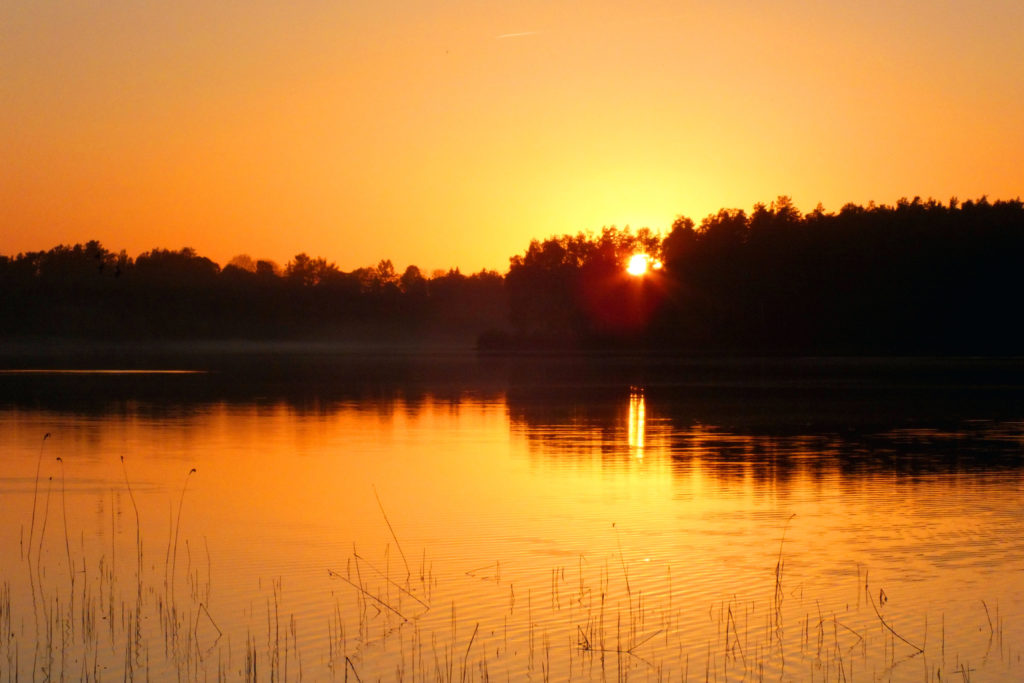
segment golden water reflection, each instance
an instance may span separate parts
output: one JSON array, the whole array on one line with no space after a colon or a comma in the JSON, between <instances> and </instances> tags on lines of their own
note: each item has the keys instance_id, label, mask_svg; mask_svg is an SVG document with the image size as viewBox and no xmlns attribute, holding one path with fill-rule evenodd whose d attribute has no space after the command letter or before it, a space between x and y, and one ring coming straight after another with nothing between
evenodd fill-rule
<instances>
[{"instance_id":1,"label":"golden water reflection","mask_svg":"<svg viewBox=\"0 0 1024 683\"><path fill-rule=\"evenodd\" d=\"M631 387L630 391L628 413L628 444L638 459L642 459L644 454L646 415L645 399L642 387Z\"/></svg>"},{"instance_id":2,"label":"golden water reflection","mask_svg":"<svg viewBox=\"0 0 1024 683\"><path fill-rule=\"evenodd\" d=\"M664 465L677 474L697 467L715 479L747 478L779 487L798 474L812 479L833 478L839 480L868 472L916 473L1014 469L1024 466L1024 419L966 419L957 414L909 415L887 414L888 407L865 402L858 404L802 403L790 413L766 413L763 398L758 402L702 402L703 397L653 396L651 391L635 385L621 391L553 398L512 392L507 396L511 430L524 436L532 454L571 468L597 457L606 467L625 467L629 460L651 467Z\"/></svg>"},{"instance_id":3,"label":"golden water reflection","mask_svg":"<svg viewBox=\"0 0 1024 683\"><path fill-rule=\"evenodd\" d=\"M918 618L946 619L948 647L974 657L983 599L1014 618L1024 613L1024 515L1020 514L1022 424L1011 420L898 424L851 420L846 409L808 415L803 408L760 403L745 395L732 402L626 384L602 391L523 393L422 392L354 397L174 404L128 401L102 412L46 411L28 407L0 410L0 439L9 449L0 505L3 578L18 590L27 575L19 557L33 508L33 479L41 462L40 517L49 509L48 535L40 544L50 598L62 596L66 546L57 503L67 504L71 552L86 554L89 570L113 561L120 586L135 589L136 505L141 522L148 586L160 596L173 538L180 532L178 595L212 595L203 605L234 644L267 629L269 605L296 616L295 646L311 680L342 672L345 658L332 658L325 624L344 622L352 658L362 679L390 678L416 644L394 639L421 635L429 650L436 634L441 652L456 652L499 678L521 679L542 668L528 653L535 641L559 644L544 670L554 678L601 679L599 664L572 644L588 626L588 596L607 595L609 617L644 613L650 621L636 641L657 630L643 655L674 674L691 661L726 678L746 664L725 654L707 655L723 624L707 617L737 595L762 623L785 528L787 613L794 626L820 603L861 634L880 630L863 600L866 570L893 598L885 613L920 633ZM333 577L345 576L414 616L415 630L384 608L373 610L362 592ZM417 577L412 593L432 606L428 611L388 582L408 574ZM875 652L859 667L886 666L891 648L875 638ZM810 657L790 662L790 677L818 670ZM650 670L630 656L622 664L641 680ZM914 679L920 670L904 667L888 677ZM1020 672L993 657L990 672ZM1020 635L1019 619L1006 626L1007 641ZM29 602L15 598L15 609L32 614ZM247 652L206 661L244 661ZM193 604L192 623L207 623ZM793 627L787 646L800 651ZM67 499L55 485L67 476ZM645 602L633 604L628 583ZM936 606L933 596L954 596Z\"/></svg>"}]
</instances>

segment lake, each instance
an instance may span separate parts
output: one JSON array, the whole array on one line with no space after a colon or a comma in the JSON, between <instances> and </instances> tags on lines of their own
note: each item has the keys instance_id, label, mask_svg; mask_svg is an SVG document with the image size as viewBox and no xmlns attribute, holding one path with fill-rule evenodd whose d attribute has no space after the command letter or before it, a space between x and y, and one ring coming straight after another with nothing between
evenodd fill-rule
<instances>
[{"instance_id":1,"label":"lake","mask_svg":"<svg viewBox=\"0 0 1024 683\"><path fill-rule=\"evenodd\" d=\"M304 353L249 349L240 355L226 352L8 356L0 380L0 612L1 679L278 680L1018 680L1024 676L1024 361L969 359L641 359L622 356L492 358L460 353Z\"/></svg>"}]
</instances>

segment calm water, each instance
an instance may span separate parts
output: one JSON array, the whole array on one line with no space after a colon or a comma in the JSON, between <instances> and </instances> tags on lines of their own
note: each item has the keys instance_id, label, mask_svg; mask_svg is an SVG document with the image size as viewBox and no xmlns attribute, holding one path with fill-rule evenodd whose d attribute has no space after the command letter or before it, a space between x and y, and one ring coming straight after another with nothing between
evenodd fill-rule
<instances>
[{"instance_id":1,"label":"calm water","mask_svg":"<svg viewBox=\"0 0 1024 683\"><path fill-rule=\"evenodd\" d=\"M498 360L448 355L417 357L265 356L101 358L75 363L48 358L46 373L24 360L0 376L0 574L1 678L140 679L536 680L1018 680L1024 676L1024 380L1024 363L1012 361L637 361L624 358ZM79 373L82 365L134 372ZM150 373L152 367L196 372Z\"/></svg>"}]
</instances>

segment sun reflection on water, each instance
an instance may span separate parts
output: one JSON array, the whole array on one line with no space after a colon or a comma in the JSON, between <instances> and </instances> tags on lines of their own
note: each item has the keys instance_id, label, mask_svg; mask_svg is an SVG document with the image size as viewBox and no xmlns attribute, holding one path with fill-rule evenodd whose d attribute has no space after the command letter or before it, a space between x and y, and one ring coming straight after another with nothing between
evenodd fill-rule
<instances>
[{"instance_id":1,"label":"sun reflection on water","mask_svg":"<svg viewBox=\"0 0 1024 683\"><path fill-rule=\"evenodd\" d=\"M639 459L644 458L646 410L644 392L642 387L632 386L630 392L628 415L628 443L631 451Z\"/></svg>"}]
</instances>

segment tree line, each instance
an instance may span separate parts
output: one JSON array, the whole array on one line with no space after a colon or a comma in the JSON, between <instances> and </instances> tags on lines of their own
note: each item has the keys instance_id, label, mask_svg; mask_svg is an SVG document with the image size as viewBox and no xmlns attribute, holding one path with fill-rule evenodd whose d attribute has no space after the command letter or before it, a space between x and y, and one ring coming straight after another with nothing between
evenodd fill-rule
<instances>
[{"instance_id":1,"label":"tree line","mask_svg":"<svg viewBox=\"0 0 1024 683\"><path fill-rule=\"evenodd\" d=\"M1024 207L1020 199L990 202L986 197L968 202L901 199L895 206L848 204L834 214L820 207L803 215L785 195L770 204L758 203L751 212L724 208L699 223L680 215L662 241L646 233L606 229L597 235L565 235L531 243L525 255L513 257L506 282L515 334L491 340L495 346L564 346L661 350L691 353L934 354L1018 354L1024 352L1024 321L1018 312L1024 296ZM657 255L665 267L642 278L630 278L621 271L626 258L637 250Z\"/></svg>"},{"instance_id":2,"label":"tree line","mask_svg":"<svg viewBox=\"0 0 1024 683\"><path fill-rule=\"evenodd\" d=\"M454 338L478 333L480 329L505 323L503 277L492 270L465 275L457 269L425 275L414 265L398 273L389 259L348 273L323 259L299 253L283 267L242 254L223 267L187 247L179 250L153 249L131 259L124 251L113 253L94 240L90 242L0 258L0 288L4 294L0 309L0 329L5 336L83 338L117 340L150 339L221 339L375 341L386 335L408 340L410 335Z\"/></svg>"},{"instance_id":3,"label":"tree line","mask_svg":"<svg viewBox=\"0 0 1024 683\"><path fill-rule=\"evenodd\" d=\"M480 347L491 350L570 349L619 349L693 353L1018 354L1024 351L1024 323L1017 312L1024 292L1024 206L1020 201L902 199L894 205L847 205L833 214L820 207L803 215L786 196L750 210L722 209L699 222L680 215L664 237L647 229L613 228L531 241L524 253L512 256L505 275L489 270L466 276L455 269L426 276L414 265L399 274L388 260L346 273L322 258L299 254L284 266L240 255L223 267L189 249L154 249L135 257L109 251L96 241L0 258L0 332L8 337L320 339L337 341L479 335ZM624 265L638 252L665 265L642 276L627 275Z\"/></svg>"}]
</instances>

